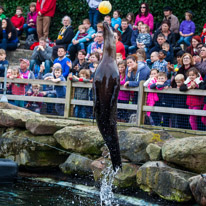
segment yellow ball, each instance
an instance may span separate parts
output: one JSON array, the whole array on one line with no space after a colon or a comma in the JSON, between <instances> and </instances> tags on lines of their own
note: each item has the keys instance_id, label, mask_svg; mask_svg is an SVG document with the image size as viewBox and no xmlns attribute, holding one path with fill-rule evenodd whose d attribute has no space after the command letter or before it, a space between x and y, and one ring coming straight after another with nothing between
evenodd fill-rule
<instances>
[{"instance_id":1,"label":"yellow ball","mask_svg":"<svg viewBox=\"0 0 206 206\"><path fill-rule=\"evenodd\" d=\"M176 67L174 70L176 71L174 72L178 72L179 70L180 69Z\"/></svg>"},{"instance_id":2,"label":"yellow ball","mask_svg":"<svg viewBox=\"0 0 206 206\"><path fill-rule=\"evenodd\" d=\"M107 14L111 12L112 7L109 1L103 1L99 4L98 8L100 13L105 14Z\"/></svg>"}]
</instances>

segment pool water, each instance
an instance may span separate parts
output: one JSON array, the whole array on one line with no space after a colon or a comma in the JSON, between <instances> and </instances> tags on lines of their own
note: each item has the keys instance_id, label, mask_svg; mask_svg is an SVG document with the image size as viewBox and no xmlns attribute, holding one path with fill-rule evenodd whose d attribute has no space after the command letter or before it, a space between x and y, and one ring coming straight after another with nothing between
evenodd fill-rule
<instances>
[{"instance_id":1,"label":"pool water","mask_svg":"<svg viewBox=\"0 0 206 206\"><path fill-rule=\"evenodd\" d=\"M51 179L40 179L36 178L35 180L28 179L24 179L20 180L16 183L11 185L0 185L0 206L55 206L96 206L101 205L99 195L99 190L91 186L87 186L79 184L75 184L68 182L58 182ZM183 205L188 206L194 204L179 204L170 202L166 202L159 199L152 199L144 200L144 198L129 197L124 195L115 194L115 202L112 206L131 206L135 205L142 206L176 206Z\"/></svg>"}]
</instances>

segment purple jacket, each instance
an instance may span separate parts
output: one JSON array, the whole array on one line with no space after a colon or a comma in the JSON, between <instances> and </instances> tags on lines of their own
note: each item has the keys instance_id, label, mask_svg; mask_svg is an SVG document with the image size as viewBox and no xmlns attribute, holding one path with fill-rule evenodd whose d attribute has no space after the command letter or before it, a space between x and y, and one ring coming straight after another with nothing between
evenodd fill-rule
<instances>
[{"instance_id":1,"label":"purple jacket","mask_svg":"<svg viewBox=\"0 0 206 206\"><path fill-rule=\"evenodd\" d=\"M195 31L195 23L193 21L189 21L185 20L181 23L180 27L180 31L184 34L188 34L193 33L194 35Z\"/></svg>"},{"instance_id":2,"label":"purple jacket","mask_svg":"<svg viewBox=\"0 0 206 206\"><path fill-rule=\"evenodd\" d=\"M36 22L38 13L36 11L32 13L30 11L27 15L27 19L26 23L29 24L29 20L33 19L33 23L35 24L30 27L35 28L36 28Z\"/></svg>"}]
</instances>

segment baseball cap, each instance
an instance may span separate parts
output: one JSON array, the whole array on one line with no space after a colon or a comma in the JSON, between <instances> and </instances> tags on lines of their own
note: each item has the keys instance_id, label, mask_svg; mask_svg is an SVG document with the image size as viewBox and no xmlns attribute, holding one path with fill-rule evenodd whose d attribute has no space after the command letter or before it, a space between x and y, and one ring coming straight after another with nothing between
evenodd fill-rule
<instances>
[{"instance_id":1,"label":"baseball cap","mask_svg":"<svg viewBox=\"0 0 206 206\"><path fill-rule=\"evenodd\" d=\"M28 64L27 65L31 64L30 63L28 59L26 59L20 58L19 60L20 62L23 61Z\"/></svg>"}]
</instances>

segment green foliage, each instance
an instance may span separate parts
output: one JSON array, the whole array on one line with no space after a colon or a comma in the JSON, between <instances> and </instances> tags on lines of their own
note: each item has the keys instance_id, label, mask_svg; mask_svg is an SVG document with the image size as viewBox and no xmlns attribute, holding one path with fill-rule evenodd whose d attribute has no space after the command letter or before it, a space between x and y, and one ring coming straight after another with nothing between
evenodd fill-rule
<instances>
[{"instance_id":1,"label":"green foliage","mask_svg":"<svg viewBox=\"0 0 206 206\"><path fill-rule=\"evenodd\" d=\"M184 15L185 11L189 10L193 11L194 15L193 21L195 22L197 30L195 31L199 35L206 20L205 15L206 7L205 0L187 0L189 1L181 0L165 0L161 2L158 0L146 0L150 7L151 13L153 14L155 22L161 22L163 15L163 10L162 10L164 6L169 5L173 7L173 13L179 18L180 22L184 19ZM57 0L57 6L55 16L52 20L50 31L50 36L52 39L56 39L58 32L61 27L61 20L63 16L67 15L71 17L72 21L72 25L76 31L79 24L81 24L83 19L88 17L88 6L85 0ZM132 12L136 15L138 11L140 4L143 1L137 0L110 0L114 10L120 10L121 14L121 17L125 17L128 12ZM0 5L3 5L5 7L6 13L5 11L6 16L10 17L14 15L16 7L21 5L24 9L24 14L25 18L29 9L28 6L32 0L0 0ZM101 15L101 19L103 19L103 15ZM112 13L109 14L112 15Z\"/></svg>"}]
</instances>

